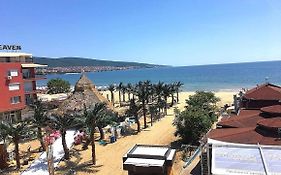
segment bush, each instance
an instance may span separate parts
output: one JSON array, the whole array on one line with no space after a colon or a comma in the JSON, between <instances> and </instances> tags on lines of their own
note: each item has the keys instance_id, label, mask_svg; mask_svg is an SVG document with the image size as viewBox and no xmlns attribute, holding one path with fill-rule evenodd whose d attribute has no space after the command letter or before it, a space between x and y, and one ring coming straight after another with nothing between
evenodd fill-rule
<instances>
[{"instance_id":1,"label":"bush","mask_svg":"<svg viewBox=\"0 0 281 175\"><path fill-rule=\"evenodd\" d=\"M208 112L199 108L191 107L182 112L175 117L174 122L173 124L176 126L176 130L175 135L177 136L179 135L182 139L183 143L187 143L195 145L197 145L200 138L210 129L212 125L212 121L210 120Z\"/></svg>"},{"instance_id":2,"label":"bush","mask_svg":"<svg viewBox=\"0 0 281 175\"><path fill-rule=\"evenodd\" d=\"M52 79L48 81L47 85L48 89L48 93L50 94L65 93L70 92L70 83L68 81L58 78L54 79Z\"/></svg>"},{"instance_id":3,"label":"bush","mask_svg":"<svg viewBox=\"0 0 281 175\"><path fill-rule=\"evenodd\" d=\"M215 113L217 109L216 103L221 99L215 97L214 93L210 92L197 91L195 94L190 96L188 100L186 100L187 105L184 111L180 112L179 110L175 110L176 115L173 123L176 127L175 135L177 136L179 135L184 143L193 144L197 145L199 140L204 134L208 132L212 125L217 119L217 117Z\"/></svg>"}]
</instances>

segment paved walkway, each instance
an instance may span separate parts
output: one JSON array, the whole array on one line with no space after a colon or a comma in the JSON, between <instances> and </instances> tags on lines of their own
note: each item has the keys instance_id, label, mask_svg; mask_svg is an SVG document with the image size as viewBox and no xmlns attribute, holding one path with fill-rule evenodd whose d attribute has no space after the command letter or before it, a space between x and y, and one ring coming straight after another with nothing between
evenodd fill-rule
<instances>
[{"instance_id":1,"label":"paved walkway","mask_svg":"<svg viewBox=\"0 0 281 175\"><path fill-rule=\"evenodd\" d=\"M48 170L48 168L46 156L46 152L45 152L41 154L41 156L32 163L29 168L24 171L21 175L49 175ZM62 141L61 136L60 138L56 140L53 144L53 151L54 163L54 167L57 167L58 164L61 159L64 155L63 147L62 145ZM74 142L74 135L75 131L70 130L66 132L66 143L68 148L70 148Z\"/></svg>"}]
</instances>

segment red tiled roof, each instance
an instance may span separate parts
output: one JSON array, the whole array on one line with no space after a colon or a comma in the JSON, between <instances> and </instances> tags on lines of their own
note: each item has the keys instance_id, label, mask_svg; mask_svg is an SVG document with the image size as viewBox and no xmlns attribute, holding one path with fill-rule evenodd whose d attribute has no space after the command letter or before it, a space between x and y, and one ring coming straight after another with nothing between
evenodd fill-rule
<instances>
[{"instance_id":1,"label":"red tiled roof","mask_svg":"<svg viewBox=\"0 0 281 175\"><path fill-rule=\"evenodd\" d=\"M242 109L244 110L240 110L240 112L238 116L232 116L217 123L218 126L226 127L237 128L252 127L256 127L256 123L259 119L260 120L264 118L258 114L260 114L260 110L248 110Z\"/></svg>"},{"instance_id":2,"label":"red tiled roof","mask_svg":"<svg viewBox=\"0 0 281 175\"><path fill-rule=\"evenodd\" d=\"M271 129L274 129L281 128L281 117L276 117L274 118L264 119L257 122L258 125Z\"/></svg>"},{"instance_id":3,"label":"red tiled roof","mask_svg":"<svg viewBox=\"0 0 281 175\"><path fill-rule=\"evenodd\" d=\"M267 145L281 145L281 139L279 138L275 135L263 135L256 131L254 127L249 127L247 128L229 128L217 129L213 130L208 133L208 138L226 142L238 143L247 144L258 144L256 143Z\"/></svg>"},{"instance_id":4,"label":"red tiled roof","mask_svg":"<svg viewBox=\"0 0 281 175\"><path fill-rule=\"evenodd\" d=\"M262 113L263 112L277 114L281 114L281 105L273 105L275 106L270 106L261 108Z\"/></svg>"},{"instance_id":5,"label":"red tiled roof","mask_svg":"<svg viewBox=\"0 0 281 175\"><path fill-rule=\"evenodd\" d=\"M228 117L220 121L217 125L222 127L210 131L207 136L209 138L221 141L236 143L251 144L256 144L258 143L268 145L281 145L281 139L276 130L277 128L281 128L281 115L278 117L281 112L281 105L273 105L275 106L264 107L259 110L241 109L238 115ZM264 100L281 100L281 87L267 83L259 86L248 91L244 94L244 98L250 99L254 99L257 103Z\"/></svg>"},{"instance_id":6,"label":"red tiled roof","mask_svg":"<svg viewBox=\"0 0 281 175\"><path fill-rule=\"evenodd\" d=\"M268 83L264 84L263 84L249 90L244 94L244 97L248 99L263 100L280 100L281 98L281 87Z\"/></svg>"}]
</instances>

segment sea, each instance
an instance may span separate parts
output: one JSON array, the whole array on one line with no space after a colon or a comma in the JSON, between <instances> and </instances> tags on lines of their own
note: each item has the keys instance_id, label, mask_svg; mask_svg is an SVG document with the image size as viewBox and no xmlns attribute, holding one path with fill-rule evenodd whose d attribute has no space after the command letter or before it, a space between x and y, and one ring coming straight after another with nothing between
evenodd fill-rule
<instances>
[{"instance_id":1,"label":"sea","mask_svg":"<svg viewBox=\"0 0 281 175\"><path fill-rule=\"evenodd\" d=\"M219 92L220 91L237 91L243 88L247 89L266 82L281 85L281 61L269 61L267 62L237 63L229 64L204 65L196 66L172 67L167 67L149 68L113 71L91 72L86 73L89 79L98 87L106 87L110 84L119 84L120 82L127 83L136 83L139 81L149 80L154 83L161 81L166 83L170 83L180 81L184 84L181 90L188 91L194 91L199 90ZM46 79L37 82L37 86L46 86L48 80L55 78L60 78L69 81L73 87L81 75L80 73L67 73L65 74L50 74L46 75Z\"/></svg>"}]
</instances>

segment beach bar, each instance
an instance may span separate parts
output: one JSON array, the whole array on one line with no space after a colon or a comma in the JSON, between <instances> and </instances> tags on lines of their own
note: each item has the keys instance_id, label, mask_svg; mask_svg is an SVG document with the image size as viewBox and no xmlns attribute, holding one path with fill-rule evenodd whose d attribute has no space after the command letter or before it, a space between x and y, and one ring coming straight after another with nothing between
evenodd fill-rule
<instances>
[{"instance_id":1,"label":"beach bar","mask_svg":"<svg viewBox=\"0 0 281 175\"><path fill-rule=\"evenodd\" d=\"M170 175L170 173L172 165L175 155L175 149L171 149L169 146L157 145L141 145L137 144L127 152L123 157L123 169L128 171L128 175L139 175L143 174L150 175Z\"/></svg>"}]
</instances>

